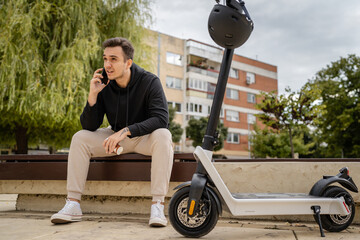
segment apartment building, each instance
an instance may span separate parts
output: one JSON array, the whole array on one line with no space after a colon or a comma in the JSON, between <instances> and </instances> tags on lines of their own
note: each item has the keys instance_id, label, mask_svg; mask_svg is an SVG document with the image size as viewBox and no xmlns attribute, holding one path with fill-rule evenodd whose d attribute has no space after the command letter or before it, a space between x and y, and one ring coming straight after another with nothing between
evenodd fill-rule
<instances>
[{"instance_id":1,"label":"apartment building","mask_svg":"<svg viewBox=\"0 0 360 240\"><path fill-rule=\"evenodd\" d=\"M154 50L153 58L154 66L153 70L161 79L169 105L176 108L175 121L181 124L184 129L184 133L180 142L175 145L175 151L188 152L194 151L191 142L185 135L185 128L189 119L209 116L222 59L223 52L221 48L190 39L185 40L154 31L149 31L149 41ZM249 157L249 148L251 143L249 137L255 123L261 125L254 115L260 112L254 107L259 100L259 95L261 91L269 92L278 90L277 75L277 70L276 66L238 55L234 54L223 104L220 119L228 129L228 135L223 148L216 154L222 154L230 158L244 158Z\"/></svg>"}]
</instances>

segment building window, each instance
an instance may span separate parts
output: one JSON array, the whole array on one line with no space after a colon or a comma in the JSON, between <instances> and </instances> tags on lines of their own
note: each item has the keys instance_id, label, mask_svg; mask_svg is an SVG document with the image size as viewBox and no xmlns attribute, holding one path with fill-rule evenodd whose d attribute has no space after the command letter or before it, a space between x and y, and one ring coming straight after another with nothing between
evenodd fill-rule
<instances>
[{"instance_id":1,"label":"building window","mask_svg":"<svg viewBox=\"0 0 360 240\"><path fill-rule=\"evenodd\" d=\"M247 120L248 124L255 124L256 122L256 116L255 116L252 114L248 113L247 116Z\"/></svg>"},{"instance_id":2,"label":"building window","mask_svg":"<svg viewBox=\"0 0 360 240\"><path fill-rule=\"evenodd\" d=\"M197 79L190 78L188 82L188 88L190 89L194 89L203 91L207 91L208 89L208 83L205 81Z\"/></svg>"},{"instance_id":3,"label":"building window","mask_svg":"<svg viewBox=\"0 0 360 240\"><path fill-rule=\"evenodd\" d=\"M208 83L207 87L207 91L213 93L214 93L216 88L216 84L212 83Z\"/></svg>"},{"instance_id":4,"label":"building window","mask_svg":"<svg viewBox=\"0 0 360 240\"><path fill-rule=\"evenodd\" d=\"M230 72L229 74L231 78L239 79L238 78L238 70L234 68L232 68L231 67Z\"/></svg>"},{"instance_id":5,"label":"building window","mask_svg":"<svg viewBox=\"0 0 360 240\"><path fill-rule=\"evenodd\" d=\"M250 103L256 103L256 95L251 93L247 93L247 102Z\"/></svg>"},{"instance_id":6,"label":"building window","mask_svg":"<svg viewBox=\"0 0 360 240\"><path fill-rule=\"evenodd\" d=\"M220 116L218 117L223 118L224 118L224 109L222 108L221 107ZM211 106L208 106L208 115L210 115L211 111Z\"/></svg>"},{"instance_id":7,"label":"building window","mask_svg":"<svg viewBox=\"0 0 360 240\"><path fill-rule=\"evenodd\" d=\"M228 88L226 90L226 97L230 99L238 100L239 96L238 95L238 91L234 89Z\"/></svg>"},{"instance_id":8,"label":"building window","mask_svg":"<svg viewBox=\"0 0 360 240\"><path fill-rule=\"evenodd\" d=\"M169 109L171 107L175 109L176 111L176 113L181 113L182 111L181 103L172 102L168 102Z\"/></svg>"},{"instance_id":9,"label":"building window","mask_svg":"<svg viewBox=\"0 0 360 240\"><path fill-rule=\"evenodd\" d=\"M255 74L253 73L247 72L246 75L246 84L254 84L255 82Z\"/></svg>"},{"instance_id":10,"label":"building window","mask_svg":"<svg viewBox=\"0 0 360 240\"><path fill-rule=\"evenodd\" d=\"M208 92L207 97L207 99L213 99L214 97L214 95L213 94L209 94Z\"/></svg>"},{"instance_id":11,"label":"building window","mask_svg":"<svg viewBox=\"0 0 360 240\"><path fill-rule=\"evenodd\" d=\"M182 66L182 57L181 55L169 52L167 52L166 55L166 62L172 64L180 66Z\"/></svg>"},{"instance_id":12,"label":"building window","mask_svg":"<svg viewBox=\"0 0 360 240\"><path fill-rule=\"evenodd\" d=\"M227 138L227 142L230 143L239 144L240 142L240 138L239 133L228 133Z\"/></svg>"},{"instance_id":13,"label":"building window","mask_svg":"<svg viewBox=\"0 0 360 240\"><path fill-rule=\"evenodd\" d=\"M239 112L236 111L226 110L226 120L230 121L239 122Z\"/></svg>"},{"instance_id":14,"label":"building window","mask_svg":"<svg viewBox=\"0 0 360 240\"><path fill-rule=\"evenodd\" d=\"M169 88L182 89L182 79L177 78L169 76L166 76L166 86Z\"/></svg>"},{"instance_id":15,"label":"building window","mask_svg":"<svg viewBox=\"0 0 360 240\"><path fill-rule=\"evenodd\" d=\"M224 118L224 109L222 107L220 113L220 118Z\"/></svg>"},{"instance_id":16,"label":"building window","mask_svg":"<svg viewBox=\"0 0 360 240\"><path fill-rule=\"evenodd\" d=\"M203 106L200 104L191 103L187 103L186 108L187 112L198 113L203 113Z\"/></svg>"}]
</instances>

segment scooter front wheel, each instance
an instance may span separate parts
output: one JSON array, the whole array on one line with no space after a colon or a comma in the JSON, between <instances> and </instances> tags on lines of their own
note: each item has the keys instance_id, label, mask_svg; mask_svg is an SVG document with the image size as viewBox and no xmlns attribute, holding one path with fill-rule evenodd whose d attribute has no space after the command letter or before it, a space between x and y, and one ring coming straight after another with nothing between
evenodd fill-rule
<instances>
[{"instance_id":1,"label":"scooter front wheel","mask_svg":"<svg viewBox=\"0 0 360 240\"><path fill-rule=\"evenodd\" d=\"M170 201L169 208L169 218L172 225L176 231L183 235L187 237L200 237L205 235L209 233L215 226L218 220L219 213L217 207L215 200L211 194L207 194L205 189L199 202L198 209L195 209L195 213L196 213L194 217L189 217L187 214L187 208L189 196L190 187L184 187L176 192L173 196Z\"/></svg>"}]
</instances>

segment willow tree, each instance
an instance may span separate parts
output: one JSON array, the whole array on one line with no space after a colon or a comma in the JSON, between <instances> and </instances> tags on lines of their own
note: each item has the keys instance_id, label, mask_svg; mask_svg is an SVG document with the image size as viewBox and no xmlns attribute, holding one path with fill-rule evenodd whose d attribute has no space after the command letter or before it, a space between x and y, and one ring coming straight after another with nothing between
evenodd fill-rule
<instances>
[{"instance_id":1,"label":"willow tree","mask_svg":"<svg viewBox=\"0 0 360 240\"><path fill-rule=\"evenodd\" d=\"M108 38L118 36L126 37L135 45L135 61L143 65L150 49L142 41L144 33L144 24L150 20L148 0L129 0L125 1L111 0L72 1L64 0L0 0L0 138L0 144L12 145L16 143L18 153L26 153L28 143L45 143L51 146L60 147L67 146L74 132L81 128L79 120L79 116L86 102L90 80L94 70L103 66L101 43Z\"/></svg>"}]
</instances>

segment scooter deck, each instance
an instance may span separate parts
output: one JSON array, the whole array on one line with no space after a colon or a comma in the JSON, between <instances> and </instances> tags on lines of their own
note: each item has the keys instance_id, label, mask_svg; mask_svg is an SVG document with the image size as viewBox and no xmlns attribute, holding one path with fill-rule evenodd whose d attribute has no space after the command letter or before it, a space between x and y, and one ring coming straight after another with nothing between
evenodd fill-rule
<instances>
[{"instance_id":1,"label":"scooter deck","mask_svg":"<svg viewBox=\"0 0 360 240\"><path fill-rule=\"evenodd\" d=\"M279 199L298 198L317 198L319 197L309 195L304 193L233 193L232 196L236 199Z\"/></svg>"},{"instance_id":2,"label":"scooter deck","mask_svg":"<svg viewBox=\"0 0 360 240\"><path fill-rule=\"evenodd\" d=\"M334 214L347 215L350 213L343 197L336 198L316 197L305 194L293 193L272 193L268 194L260 193L250 193L246 194L242 193L236 194L231 193L225 184L211 161L212 157L212 152L204 149L199 146L195 149L194 154L195 158L200 161L208 174L231 213L235 216L258 215L295 215L314 214L312 208L318 206L321 210L321 214Z\"/></svg>"},{"instance_id":3,"label":"scooter deck","mask_svg":"<svg viewBox=\"0 0 360 240\"><path fill-rule=\"evenodd\" d=\"M313 206L319 206L321 209L321 214L337 214L346 215L350 213L344 207L344 201L343 197L337 198L327 198L300 193L232 193L230 203L229 209L231 209L231 213L236 216L255 215L288 215L309 214L313 215L314 213L312 209Z\"/></svg>"}]
</instances>

